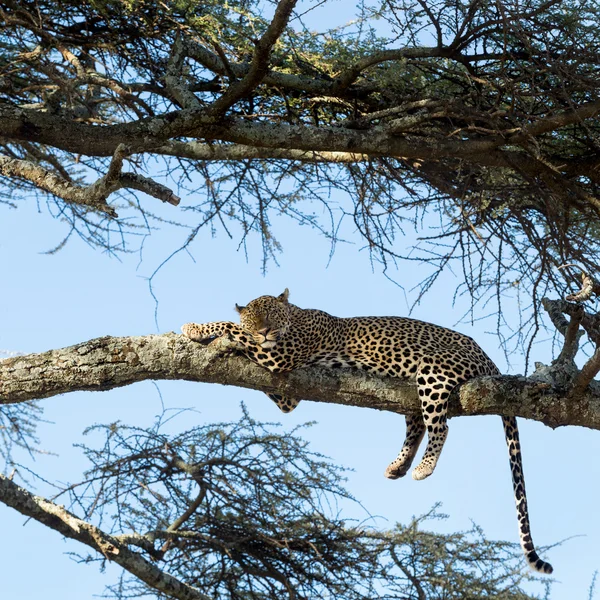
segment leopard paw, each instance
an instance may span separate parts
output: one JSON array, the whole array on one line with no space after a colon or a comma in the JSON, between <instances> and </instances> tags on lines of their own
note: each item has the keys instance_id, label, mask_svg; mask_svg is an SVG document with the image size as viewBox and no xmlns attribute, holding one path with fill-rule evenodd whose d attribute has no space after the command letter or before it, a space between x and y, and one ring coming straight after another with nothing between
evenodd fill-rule
<instances>
[{"instance_id":1,"label":"leopard paw","mask_svg":"<svg viewBox=\"0 0 600 600\"><path fill-rule=\"evenodd\" d=\"M197 324L193 323L185 323L181 328L182 333L191 340L205 344L209 343L217 337L213 335L207 335Z\"/></svg>"},{"instance_id":2,"label":"leopard paw","mask_svg":"<svg viewBox=\"0 0 600 600\"><path fill-rule=\"evenodd\" d=\"M425 459L423 459L421 463L413 470L412 475L413 480L422 480L430 476L433 472L435 468L435 462Z\"/></svg>"},{"instance_id":3,"label":"leopard paw","mask_svg":"<svg viewBox=\"0 0 600 600\"><path fill-rule=\"evenodd\" d=\"M401 462L396 460L389 464L384 473L384 475L386 478L394 480L403 477L408 471L410 467L410 462Z\"/></svg>"}]
</instances>

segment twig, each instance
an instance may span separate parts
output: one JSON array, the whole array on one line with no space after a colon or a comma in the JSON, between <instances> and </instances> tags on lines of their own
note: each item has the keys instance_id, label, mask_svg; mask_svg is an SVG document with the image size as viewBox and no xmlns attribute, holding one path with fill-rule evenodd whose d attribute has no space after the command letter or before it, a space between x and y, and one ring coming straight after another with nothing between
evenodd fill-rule
<instances>
[{"instance_id":1,"label":"twig","mask_svg":"<svg viewBox=\"0 0 600 600\"><path fill-rule=\"evenodd\" d=\"M566 296L566 300L572 302L583 302L589 300L593 294L600 295L600 285L585 271L576 265L574 264L566 264L558 267L559 270L570 267L578 268L581 272L582 284L582 288L578 292Z\"/></svg>"}]
</instances>

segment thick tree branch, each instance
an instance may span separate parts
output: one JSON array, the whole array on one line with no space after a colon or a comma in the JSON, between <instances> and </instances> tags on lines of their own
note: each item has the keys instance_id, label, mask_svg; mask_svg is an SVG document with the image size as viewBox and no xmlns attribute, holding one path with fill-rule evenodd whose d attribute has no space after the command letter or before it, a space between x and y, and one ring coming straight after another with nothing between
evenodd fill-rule
<instances>
[{"instance_id":1,"label":"thick tree branch","mask_svg":"<svg viewBox=\"0 0 600 600\"><path fill-rule=\"evenodd\" d=\"M41 497L32 494L0 473L0 501L26 516L31 518L69 538L79 541L101 554L107 559L116 563L152 588L178 600L208 600L208 596L163 571L137 553L132 551L120 540L106 533L89 523L78 518L64 508Z\"/></svg>"},{"instance_id":2,"label":"thick tree branch","mask_svg":"<svg viewBox=\"0 0 600 600\"><path fill-rule=\"evenodd\" d=\"M398 137L380 128L368 132L335 128L320 128L314 126L248 122L242 119L232 118L215 120L202 111L187 109L129 123L100 127L79 123L63 117L33 110L16 108L0 104L0 136L50 145L72 153L90 156L112 156L119 144L124 143L134 152L150 152L174 137L191 136L266 148L289 149L319 152L324 151L357 153L375 156L398 156L410 158L462 158L481 165L508 167L516 163L535 169L538 162L521 152L496 150L497 140L433 141Z\"/></svg>"},{"instance_id":3,"label":"thick tree branch","mask_svg":"<svg viewBox=\"0 0 600 600\"><path fill-rule=\"evenodd\" d=\"M239 100L247 95L261 83L269 69L269 58L273 47L286 27L297 0L280 0L275 11L273 18L262 37L256 41L256 46L249 69L244 78L232 84L226 92L210 107L209 112L210 116L219 116L224 113Z\"/></svg>"},{"instance_id":4,"label":"thick tree branch","mask_svg":"<svg viewBox=\"0 0 600 600\"><path fill-rule=\"evenodd\" d=\"M282 123L251 122L238 118L216 119L202 110L184 109L159 116L122 124L100 127L76 122L64 117L0 104L0 136L50 145L72 153L93 156L113 155L120 143L126 144L133 152L151 152L169 142L172 138L182 136L224 141L253 147L312 152L338 152L369 155L374 157L389 156L439 160L443 159L462 160L483 166L512 168L516 165L533 176L548 169L543 163L528 155L513 148L502 149L500 136L481 139L452 140L448 141L401 137L383 128L366 131L338 128L324 128L306 125L291 125Z\"/></svg>"},{"instance_id":5,"label":"thick tree branch","mask_svg":"<svg viewBox=\"0 0 600 600\"><path fill-rule=\"evenodd\" d=\"M268 392L281 391L291 396L309 400L372 408L403 414L419 414L420 407L415 388L411 383L344 370L331 370L313 367L284 374L272 374L242 357L219 353L215 347L197 344L180 335L170 334L139 337L103 337L62 349L6 359L0 362L0 403L15 403L80 390L107 390L146 380L176 379L238 386ZM523 417L540 421L552 427L578 425L600 430L600 390L594 386L575 401L568 397L568 389L552 380L551 370L546 369L529 378L517 376L505 376L478 378L463 385L450 408L450 416L492 414Z\"/></svg>"}]
</instances>

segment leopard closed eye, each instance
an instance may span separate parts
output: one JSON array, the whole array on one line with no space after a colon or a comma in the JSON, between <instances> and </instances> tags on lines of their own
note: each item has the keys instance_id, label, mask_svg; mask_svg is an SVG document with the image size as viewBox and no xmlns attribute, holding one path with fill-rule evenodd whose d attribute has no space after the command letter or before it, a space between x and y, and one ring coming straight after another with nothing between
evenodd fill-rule
<instances>
[{"instance_id":1,"label":"leopard closed eye","mask_svg":"<svg viewBox=\"0 0 600 600\"><path fill-rule=\"evenodd\" d=\"M421 480L431 475L435 468L448 433L447 417L448 399L453 388L467 380L479 376L500 374L499 370L473 339L457 332L429 323L402 317L361 317L339 318L320 310L299 308L289 302L288 289L278 296L261 296L245 306L236 306L241 323L223 322L203 324L187 323L181 330L190 339L201 342L225 335L237 343L247 357L259 365L273 372L284 372L310 365L354 368L377 374L415 381L421 403L421 417L406 416L406 437L399 455L386 469L385 476L395 480L408 472L426 431L428 440L423 458L411 474L414 479ZM528 564L539 572L552 573L552 566L541 559L535 550L531 536L517 423L514 417L502 417L509 454L514 492L519 522L520 541ZM291 412L300 401L280 394L267 394L283 412Z\"/></svg>"}]
</instances>

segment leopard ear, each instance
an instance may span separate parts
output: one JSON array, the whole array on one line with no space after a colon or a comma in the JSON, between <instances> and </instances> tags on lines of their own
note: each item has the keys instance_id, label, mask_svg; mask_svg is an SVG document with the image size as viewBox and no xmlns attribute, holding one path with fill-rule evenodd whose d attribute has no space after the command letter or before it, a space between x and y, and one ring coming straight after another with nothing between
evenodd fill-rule
<instances>
[{"instance_id":1,"label":"leopard ear","mask_svg":"<svg viewBox=\"0 0 600 600\"><path fill-rule=\"evenodd\" d=\"M278 296L277 299L282 302L284 303L288 303L289 294L289 290L290 289L286 288L283 293Z\"/></svg>"},{"instance_id":2,"label":"leopard ear","mask_svg":"<svg viewBox=\"0 0 600 600\"><path fill-rule=\"evenodd\" d=\"M235 307L236 312L240 313L247 307L243 306L239 306L236 302Z\"/></svg>"}]
</instances>

